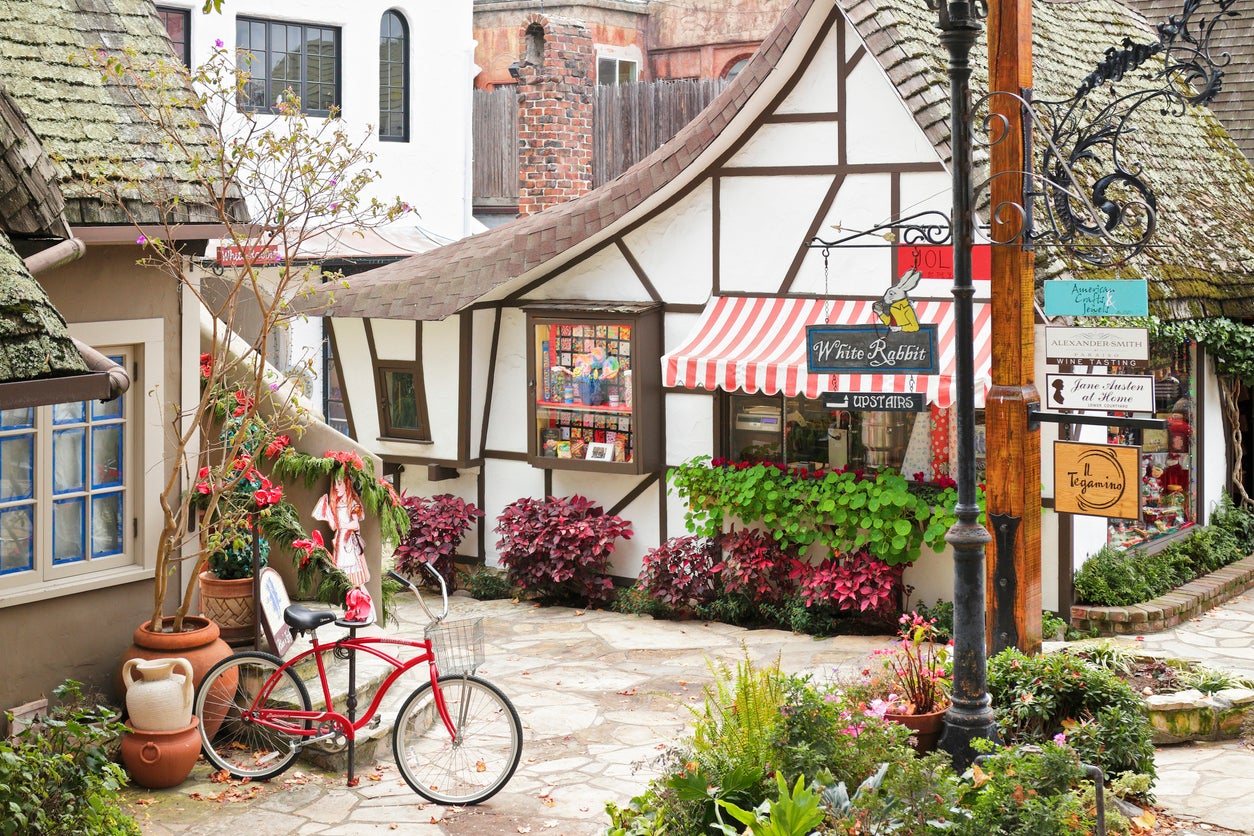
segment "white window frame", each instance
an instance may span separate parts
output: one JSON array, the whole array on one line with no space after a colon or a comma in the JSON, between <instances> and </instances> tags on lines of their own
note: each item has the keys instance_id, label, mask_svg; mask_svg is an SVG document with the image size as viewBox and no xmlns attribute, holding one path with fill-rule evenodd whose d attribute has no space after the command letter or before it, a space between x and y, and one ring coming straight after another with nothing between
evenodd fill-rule
<instances>
[{"instance_id":1,"label":"white window frame","mask_svg":"<svg viewBox=\"0 0 1254 836\"><path fill-rule=\"evenodd\" d=\"M69 324L70 334L107 355L125 352L127 373L138 372L123 396L126 419L124 476L126 487L123 518L123 553L57 567L52 564L51 507L46 504L47 492L37 487L38 502L36 517L40 544L33 571L0 576L0 608L19 605L152 578L155 573L156 544L161 526L159 495L162 482L163 440L160 412L150 390L160 387L164 371L164 320L149 319ZM36 469L43 473L51 473L51 406L38 407Z\"/></svg>"}]
</instances>

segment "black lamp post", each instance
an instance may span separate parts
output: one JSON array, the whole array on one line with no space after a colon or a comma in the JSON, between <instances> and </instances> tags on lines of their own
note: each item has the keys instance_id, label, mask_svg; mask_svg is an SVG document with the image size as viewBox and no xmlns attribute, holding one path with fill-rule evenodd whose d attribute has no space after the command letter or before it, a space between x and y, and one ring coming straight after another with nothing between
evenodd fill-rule
<instances>
[{"instance_id":1,"label":"black lamp post","mask_svg":"<svg viewBox=\"0 0 1254 836\"><path fill-rule=\"evenodd\" d=\"M954 550L954 636L952 704L945 715L945 729L938 746L951 755L957 768L965 768L975 758L969 744L975 737L995 738L996 726L987 686L985 623L985 547L992 537L978 521L979 510L976 498L974 395L974 358L972 261L974 188L972 182L972 126L969 55L981 29L983 0L929 0L929 5L938 12L941 41L949 53L948 76L950 81L954 264L954 286L956 329L957 488L956 521L945 537Z\"/></svg>"}]
</instances>

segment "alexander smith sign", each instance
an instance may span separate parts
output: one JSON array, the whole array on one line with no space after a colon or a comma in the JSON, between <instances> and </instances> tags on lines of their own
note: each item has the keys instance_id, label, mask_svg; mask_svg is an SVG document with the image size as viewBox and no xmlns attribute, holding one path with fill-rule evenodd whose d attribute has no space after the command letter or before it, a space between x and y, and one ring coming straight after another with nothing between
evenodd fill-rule
<instances>
[{"instance_id":1,"label":"alexander smith sign","mask_svg":"<svg viewBox=\"0 0 1254 836\"><path fill-rule=\"evenodd\" d=\"M937 326L933 324L921 324L916 331L890 330L882 325L869 324L865 325L807 325L807 371L812 374L828 373L833 374L864 373L893 374L934 374L938 372Z\"/></svg>"}]
</instances>

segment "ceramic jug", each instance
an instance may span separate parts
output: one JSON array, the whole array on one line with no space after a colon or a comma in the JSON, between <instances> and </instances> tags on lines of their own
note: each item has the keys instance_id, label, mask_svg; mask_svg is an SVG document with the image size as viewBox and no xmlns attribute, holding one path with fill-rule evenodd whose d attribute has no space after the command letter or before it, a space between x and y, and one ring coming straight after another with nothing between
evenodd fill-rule
<instances>
[{"instance_id":1,"label":"ceramic jug","mask_svg":"<svg viewBox=\"0 0 1254 836\"><path fill-rule=\"evenodd\" d=\"M193 672L189 660L180 657L149 660L131 659L124 664L122 671L126 706L130 721L135 728L147 731L174 731L188 726L191 717L193 697Z\"/></svg>"}]
</instances>

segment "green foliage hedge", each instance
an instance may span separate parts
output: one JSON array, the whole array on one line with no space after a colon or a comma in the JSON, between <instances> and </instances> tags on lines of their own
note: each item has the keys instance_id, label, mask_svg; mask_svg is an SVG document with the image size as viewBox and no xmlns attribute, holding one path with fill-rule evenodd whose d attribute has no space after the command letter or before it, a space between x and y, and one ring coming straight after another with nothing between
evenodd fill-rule
<instances>
[{"instance_id":1,"label":"green foliage hedge","mask_svg":"<svg viewBox=\"0 0 1254 836\"><path fill-rule=\"evenodd\" d=\"M1254 547L1254 514L1236 506L1225 496L1212 516L1210 526L1198 528L1185 538L1171 543L1158 552L1151 554L1139 549L1121 550L1105 546L1087 560L1073 578L1076 602L1099 606L1125 606L1148 601L1188 582L1247 556Z\"/></svg>"}]
</instances>

